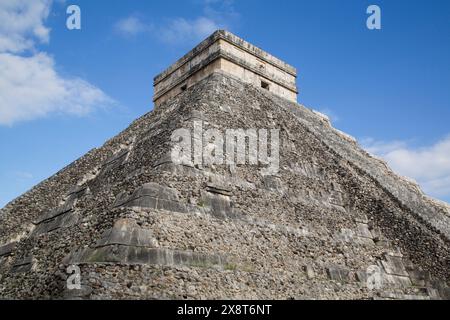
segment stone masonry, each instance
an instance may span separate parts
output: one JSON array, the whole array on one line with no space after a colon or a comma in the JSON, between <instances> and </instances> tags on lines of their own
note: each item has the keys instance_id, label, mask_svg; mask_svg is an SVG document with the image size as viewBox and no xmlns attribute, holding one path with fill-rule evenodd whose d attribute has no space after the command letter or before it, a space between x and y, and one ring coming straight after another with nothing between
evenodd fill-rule
<instances>
[{"instance_id":1,"label":"stone masonry","mask_svg":"<svg viewBox=\"0 0 450 320\"><path fill-rule=\"evenodd\" d=\"M384 162L368 154L349 136L333 128L327 118L285 97L253 83L249 83L224 70L217 69L175 95L157 104L154 110L137 119L123 132L61 170L0 210L0 298L25 299L443 299L450 299L450 207L424 195L417 185L393 173ZM275 175L267 174L259 165L192 165L174 164L169 154L174 144L170 136L177 128L192 128L193 120L201 120L206 129L255 128L280 128L280 169ZM80 267L81 289L68 290L68 266Z\"/></svg>"}]
</instances>

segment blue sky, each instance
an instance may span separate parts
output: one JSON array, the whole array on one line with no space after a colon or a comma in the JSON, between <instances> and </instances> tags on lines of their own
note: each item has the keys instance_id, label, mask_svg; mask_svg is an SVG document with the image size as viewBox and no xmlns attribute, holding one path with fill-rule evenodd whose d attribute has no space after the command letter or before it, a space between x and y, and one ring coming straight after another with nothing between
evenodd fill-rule
<instances>
[{"instance_id":1,"label":"blue sky","mask_svg":"<svg viewBox=\"0 0 450 320\"><path fill-rule=\"evenodd\" d=\"M152 109L152 85L153 77L184 54L215 29L224 27L298 68L299 102L329 115L336 127L354 136L370 151L385 158L398 173L415 178L427 193L450 203L450 2L445 0L386 1L338 0L307 1L207 0L170 1L114 0L59 1L41 0L3 0L0 7L0 207L84 154L127 127L131 121ZM71 3L81 7L82 30L66 29L66 9ZM366 26L366 8L374 3L381 8L381 30L369 30Z\"/></svg>"}]
</instances>

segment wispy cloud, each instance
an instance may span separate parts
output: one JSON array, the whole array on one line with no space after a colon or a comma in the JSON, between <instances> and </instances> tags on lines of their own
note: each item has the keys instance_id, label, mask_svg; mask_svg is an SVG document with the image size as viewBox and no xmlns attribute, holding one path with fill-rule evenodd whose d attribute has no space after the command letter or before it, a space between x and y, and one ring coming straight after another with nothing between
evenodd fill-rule
<instances>
[{"instance_id":1,"label":"wispy cloud","mask_svg":"<svg viewBox=\"0 0 450 320\"><path fill-rule=\"evenodd\" d=\"M14 174L16 178L22 180L26 180L33 179L33 174L28 172L22 171L15 171Z\"/></svg>"},{"instance_id":2,"label":"wispy cloud","mask_svg":"<svg viewBox=\"0 0 450 320\"><path fill-rule=\"evenodd\" d=\"M167 25L160 28L160 32L158 34L159 38L164 42L171 44L183 43L189 41L197 41L201 40L213 32L222 27L217 22L209 18L203 16L192 20L188 20L183 18L178 18L170 19Z\"/></svg>"},{"instance_id":3,"label":"wispy cloud","mask_svg":"<svg viewBox=\"0 0 450 320\"><path fill-rule=\"evenodd\" d=\"M48 43L50 39L50 29L45 26L45 21L49 14L52 3L52 0L11 0L0 2L0 125L11 125L20 121L30 120L55 113L82 115L90 112L99 106L103 106L114 102L103 91L83 79L75 77L64 77L56 72L54 58L44 52L37 52L35 43Z\"/></svg>"},{"instance_id":4,"label":"wispy cloud","mask_svg":"<svg viewBox=\"0 0 450 320\"><path fill-rule=\"evenodd\" d=\"M133 36L135 36L141 33L153 30L153 26L148 24L144 23L140 17L136 15L132 15L132 16L127 17L120 20L115 24L115 31L119 34L126 37Z\"/></svg>"},{"instance_id":5,"label":"wispy cloud","mask_svg":"<svg viewBox=\"0 0 450 320\"><path fill-rule=\"evenodd\" d=\"M234 9L232 0L198 0L196 3L202 7L202 14L194 18L178 17L166 17L161 25L155 25L144 21L143 17L135 14L131 15L120 20L115 24L114 28L118 34L127 37L143 34L151 35L162 42L171 45L184 44L201 40L213 32L218 29L229 29L238 19L239 15Z\"/></svg>"},{"instance_id":6,"label":"wispy cloud","mask_svg":"<svg viewBox=\"0 0 450 320\"><path fill-rule=\"evenodd\" d=\"M393 170L404 176L411 177L417 181L425 192L436 197L450 199L450 135L432 145L423 147L416 148L409 146L407 142L402 141L382 142L371 139L363 139L361 143L366 150L385 159Z\"/></svg>"}]
</instances>

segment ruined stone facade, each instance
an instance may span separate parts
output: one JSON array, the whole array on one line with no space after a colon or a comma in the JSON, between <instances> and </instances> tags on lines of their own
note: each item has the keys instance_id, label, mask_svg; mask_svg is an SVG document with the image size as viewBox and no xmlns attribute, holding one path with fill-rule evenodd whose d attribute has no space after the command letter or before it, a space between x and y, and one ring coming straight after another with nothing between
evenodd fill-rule
<instances>
[{"instance_id":1,"label":"ruined stone facade","mask_svg":"<svg viewBox=\"0 0 450 320\"><path fill-rule=\"evenodd\" d=\"M242 81L265 89L291 101L297 102L297 93L296 82L297 72L295 68L227 31L218 30L209 37L159 75L154 78L154 104L158 105L175 96L215 72L219 70Z\"/></svg>"},{"instance_id":2,"label":"ruined stone facade","mask_svg":"<svg viewBox=\"0 0 450 320\"><path fill-rule=\"evenodd\" d=\"M106 299L234 299L449 299L450 270L450 207L425 196L416 185L396 175L382 162L361 149L353 139L333 128L325 117L263 88L242 81L224 71L217 70L136 120L125 130L99 148L91 151L0 210L0 297L22 299ZM170 152L174 143L170 136L176 128L191 128L193 121L203 121L205 128L280 128L280 169L276 175L265 174L261 167L248 165L198 166L177 165L171 161ZM81 271L81 289L68 290L68 266L78 266Z\"/></svg>"}]
</instances>

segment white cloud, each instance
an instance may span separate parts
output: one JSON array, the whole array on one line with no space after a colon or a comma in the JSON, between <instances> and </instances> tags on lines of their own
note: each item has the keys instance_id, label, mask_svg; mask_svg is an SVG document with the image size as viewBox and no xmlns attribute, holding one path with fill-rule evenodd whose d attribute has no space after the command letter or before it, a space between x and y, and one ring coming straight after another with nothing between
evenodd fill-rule
<instances>
[{"instance_id":1,"label":"white cloud","mask_svg":"<svg viewBox=\"0 0 450 320\"><path fill-rule=\"evenodd\" d=\"M50 30L44 26L44 21L47 17L49 13L51 2L50 0L11 0L0 2L0 52L9 52L18 53L33 48L36 40L45 43L49 42L49 34Z\"/></svg>"},{"instance_id":2,"label":"white cloud","mask_svg":"<svg viewBox=\"0 0 450 320\"><path fill-rule=\"evenodd\" d=\"M152 27L142 22L140 18L136 16L130 16L128 17L120 20L116 23L115 28L116 32L117 32L123 36L134 36L143 32L148 31L152 28Z\"/></svg>"},{"instance_id":3,"label":"white cloud","mask_svg":"<svg viewBox=\"0 0 450 320\"><path fill-rule=\"evenodd\" d=\"M55 112L68 114L81 115L87 114L97 106L112 102L102 91L82 79L76 78L71 79L60 77L54 69L54 60L45 53L39 53L30 57L25 57L4 53L0 57L0 124L9 125L19 121L28 120L44 116Z\"/></svg>"},{"instance_id":4,"label":"white cloud","mask_svg":"<svg viewBox=\"0 0 450 320\"><path fill-rule=\"evenodd\" d=\"M209 18L205 17L200 17L193 20L188 20L183 18L179 18L171 19L167 25L161 28L158 34L161 40L168 43L173 44L190 41L197 41L201 40L215 31L221 27L217 22Z\"/></svg>"},{"instance_id":5,"label":"white cloud","mask_svg":"<svg viewBox=\"0 0 450 320\"><path fill-rule=\"evenodd\" d=\"M366 139L361 142L366 150L385 159L393 170L404 176L410 177L416 180L421 186L424 191L432 196L450 198L450 135L445 138L430 146L417 148L411 147L405 142L397 141L387 143L374 141L373 139Z\"/></svg>"},{"instance_id":6,"label":"white cloud","mask_svg":"<svg viewBox=\"0 0 450 320\"><path fill-rule=\"evenodd\" d=\"M190 43L200 41L218 29L228 29L237 20L239 16L234 9L232 0L202 0L197 2L202 6L202 14L197 17L189 19L181 17L166 18L164 23L158 26L145 23L140 17L133 15L120 20L115 25L115 31L124 36L134 36L147 33L152 35L156 38L165 43L173 45Z\"/></svg>"},{"instance_id":7,"label":"white cloud","mask_svg":"<svg viewBox=\"0 0 450 320\"><path fill-rule=\"evenodd\" d=\"M29 120L55 113L83 115L100 106L110 104L114 102L103 91L84 80L74 77L63 77L56 72L54 59L45 52L38 52L35 47L36 42L45 43L49 42L49 29L43 25L49 14L51 4L51 0L11 0L0 2L0 125L11 125L19 121Z\"/></svg>"}]
</instances>

